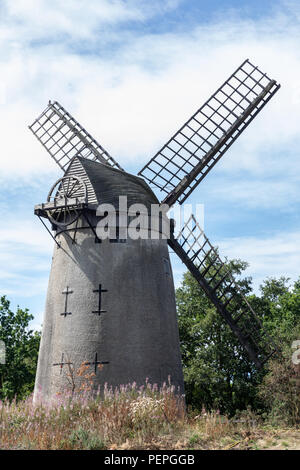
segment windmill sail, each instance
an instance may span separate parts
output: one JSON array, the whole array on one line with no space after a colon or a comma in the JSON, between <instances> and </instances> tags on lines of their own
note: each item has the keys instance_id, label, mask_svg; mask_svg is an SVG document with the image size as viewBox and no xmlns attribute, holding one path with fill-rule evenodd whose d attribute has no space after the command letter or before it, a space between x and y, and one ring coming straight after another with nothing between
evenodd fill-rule
<instances>
[{"instance_id":1,"label":"windmill sail","mask_svg":"<svg viewBox=\"0 0 300 470\"><path fill-rule=\"evenodd\" d=\"M156 154L138 174L143 177L150 183L154 185L167 194L163 202L172 206L177 200L181 205L227 150L276 92L280 86L246 59L241 65L209 99L171 138Z\"/></svg>"},{"instance_id":2,"label":"windmill sail","mask_svg":"<svg viewBox=\"0 0 300 470\"><path fill-rule=\"evenodd\" d=\"M52 104L51 100L43 113L28 127L46 149L50 155L64 172L71 160L75 155L84 157L91 160L97 160L102 163L123 170L117 162L110 155L57 101L55 101Z\"/></svg>"},{"instance_id":3,"label":"windmill sail","mask_svg":"<svg viewBox=\"0 0 300 470\"><path fill-rule=\"evenodd\" d=\"M192 214L177 237L172 236L168 242L171 247L190 271L209 298L226 321L241 343L248 353L251 360L260 368L276 350L271 339L265 332L259 319L242 293L233 276L220 258L217 250L211 244Z\"/></svg>"}]
</instances>

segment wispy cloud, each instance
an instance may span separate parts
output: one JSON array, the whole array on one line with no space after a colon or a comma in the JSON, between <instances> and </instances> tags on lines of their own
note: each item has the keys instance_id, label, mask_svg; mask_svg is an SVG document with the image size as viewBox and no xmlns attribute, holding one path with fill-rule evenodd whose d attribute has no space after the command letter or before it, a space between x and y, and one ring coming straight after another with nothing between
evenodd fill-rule
<instances>
[{"instance_id":1,"label":"wispy cloud","mask_svg":"<svg viewBox=\"0 0 300 470\"><path fill-rule=\"evenodd\" d=\"M299 41L299 18L286 10L255 22L234 17L207 25L198 25L189 31L148 34L132 29L119 29L119 23L131 17L141 22L152 15L166 14L166 8L174 8L177 2L169 2L163 9L160 2L155 2L146 8L143 1L139 8L139 2L90 2L83 10L81 0L75 9L66 1L58 6L41 1L37 2L6 2L11 40L2 42L1 55L6 58L2 68L2 85L6 98L0 108L0 116L6 141L5 151L1 153L2 172L10 177L51 171L52 163L33 140L26 127L46 104L49 98L60 99L122 164L138 165L146 161L216 88L247 55L283 85L281 91L235 146L223 165L224 171L236 171L240 169L263 170L262 149L269 154L283 152L292 144L296 154L299 147L298 123L300 118L300 98L298 82L300 67L298 47ZM96 54L81 54L76 49L76 36L83 34L78 23L83 23L101 44L105 31L108 35L107 51ZM43 40L45 32L55 31L54 37L59 38L58 30L65 32L75 41L73 49L65 48L66 41ZM117 48L113 46L116 31L119 42ZM0 34L5 37L6 27L2 24ZM298 10L293 4L293 13ZM38 10L32 7L38 3ZM29 39L35 38L34 45Z\"/></svg>"},{"instance_id":2,"label":"wispy cloud","mask_svg":"<svg viewBox=\"0 0 300 470\"><path fill-rule=\"evenodd\" d=\"M28 297L40 294L42 292L44 294L46 290L52 251L53 247L48 234L38 225L36 220L22 220L17 216L6 220L5 226L0 227L0 285L1 295L6 295Z\"/></svg>"},{"instance_id":3,"label":"wispy cloud","mask_svg":"<svg viewBox=\"0 0 300 470\"><path fill-rule=\"evenodd\" d=\"M20 36L34 46L38 45L42 42L60 42L64 40L65 47L69 45L68 40L85 40L94 41L98 39L98 35L105 32L104 28L108 26L118 26L130 22L142 22L158 14L164 13L176 7L179 2L174 0L169 0L163 3L155 0L150 3L143 0L130 0L126 1L118 0L89 0L88 4L83 0L66 0L62 2L55 0L48 2L44 0L17 0L13 2L5 0L2 3L2 17L6 25L4 29L7 38L17 40ZM15 26L17 35L13 35L11 26Z\"/></svg>"},{"instance_id":4,"label":"wispy cloud","mask_svg":"<svg viewBox=\"0 0 300 470\"><path fill-rule=\"evenodd\" d=\"M257 237L231 237L223 238L214 242L215 246L218 246L220 255L223 260L228 259L240 259L249 263L249 267L243 272L242 277L249 276L253 278L253 288L255 293L259 293L259 287L268 277L277 278L283 276L294 281L298 279L300 275L299 269L300 257L300 247L299 243L300 235L300 231L293 232L287 231L284 233L279 233L271 236ZM179 287L182 280L183 273L187 271L186 267L181 263L175 255L171 255L174 268L173 271L175 286Z\"/></svg>"},{"instance_id":5,"label":"wispy cloud","mask_svg":"<svg viewBox=\"0 0 300 470\"><path fill-rule=\"evenodd\" d=\"M300 248L299 242L300 236L300 231L294 232L286 231L286 232L260 238L252 237L234 237L221 240L217 243L220 249L220 253L226 255L229 259L238 258L249 262L249 267L244 274L254 277L254 286L256 291L260 283L268 277L277 277L284 276L294 281L299 278Z\"/></svg>"},{"instance_id":6,"label":"wispy cloud","mask_svg":"<svg viewBox=\"0 0 300 470\"><path fill-rule=\"evenodd\" d=\"M244 211L280 208L296 208L299 203L300 145L299 125L300 119L300 96L299 87L300 65L299 45L300 37L300 2L283 2L264 16L254 20L235 10L215 14L210 22L202 22L200 17L184 25L179 17L168 18L183 1L112 1L104 0L49 2L42 0L3 0L0 4L0 115L2 136L0 159L0 185L11 188L40 186L40 193L46 196L45 177L49 177L49 186L61 174L55 164L26 128L46 105L49 99L58 99L125 168L137 172L180 125L200 106L246 57L282 84L282 88L216 167L210 178L210 197L214 204L220 201L242 206ZM22 216L22 230L9 218L0 230L1 268L1 287L13 295L45 293L49 266L51 241L45 233ZM276 233L243 238L238 234L219 242L223 254L248 260L257 279L284 273L296 276L299 232L281 226L279 219ZM1 212L6 216L19 198L17 190L13 198L1 200ZM178 280L183 268L175 261L175 276ZM152 28L158 21L165 26L158 29ZM200 193L196 190L193 196L197 201ZM286 231L290 236L286 242Z\"/></svg>"},{"instance_id":7,"label":"wispy cloud","mask_svg":"<svg viewBox=\"0 0 300 470\"><path fill-rule=\"evenodd\" d=\"M300 177L298 172L299 162L294 168L295 174L289 177L283 172L280 176L275 174L266 167L265 172L269 174L265 178L259 177L254 178L251 173L245 174L241 178L237 177L227 178L216 178L210 188L211 201L222 201L222 204L227 203L229 208L232 204L244 209L253 209L258 208L259 210L266 209L286 209L287 211L296 210L299 212L300 200L299 186L300 182Z\"/></svg>"}]
</instances>

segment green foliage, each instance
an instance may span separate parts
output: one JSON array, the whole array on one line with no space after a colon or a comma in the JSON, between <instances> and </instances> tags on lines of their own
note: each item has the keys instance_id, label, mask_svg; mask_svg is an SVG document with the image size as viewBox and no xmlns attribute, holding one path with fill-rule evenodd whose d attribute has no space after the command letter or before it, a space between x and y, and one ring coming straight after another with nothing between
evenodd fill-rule
<instances>
[{"instance_id":1,"label":"green foliage","mask_svg":"<svg viewBox=\"0 0 300 470\"><path fill-rule=\"evenodd\" d=\"M0 299L0 340L4 342L5 346L5 364L0 364L0 399L11 399L15 397L22 398L31 393L33 389L34 384L37 360L40 338L40 334L28 329L29 322L33 319L33 315L29 314L28 309L23 310L18 307L15 313L10 310L10 301L3 295Z\"/></svg>"},{"instance_id":2,"label":"green foliage","mask_svg":"<svg viewBox=\"0 0 300 470\"><path fill-rule=\"evenodd\" d=\"M221 413L232 415L237 411L249 408L262 411L269 407L265 394L259 392L259 387L268 370L266 369L259 371L251 361L235 336L190 273L185 273L181 287L176 290L178 317L187 401L189 405L199 410L203 407L208 410L220 409ZM251 293L251 279L247 278L238 282L243 292L247 297L269 334L282 349L286 344L291 345L292 338L300 339L300 334L297 329L300 324L300 281L296 282L291 290L287 279L283 278L266 280L261 287L261 296L257 296ZM233 260L225 264L236 278L240 275L248 265L240 260ZM268 372L274 378L276 367ZM283 392L280 400L285 400ZM299 338L294 338L297 333Z\"/></svg>"},{"instance_id":3,"label":"green foliage","mask_svg":"<svg viewBox=\"0 0 300 470\"><path fill-rule=\"evenodd\" d=\"M294 339L300 339L295 337L298 332L300 317L300 279L291 286L288 278L282 277L278 279L272 278L267 279L260 287L261 297L252 296L252 304L256 312L261 316L264 326L282 349Z\"/></svg>"},{"instance_id":4,"label":"green foliage","mask_svg":"<svg viewBox=\"0 0 300 470\"><path fill-rule=\"evenodd\" d=\"M292 351L290 347L286 346L281 355L269 362L269 370L262 382L259 388L259 393L267 407L269 420L274 424L300 425L300 365L294 365L291 360Z\"/></svg>"},{"instance_id":5,"label":"green foliage","mask_svg":"<svg viewBox=\"0 0 300 470\"><path fill-rule=\"evenodd\" d=\"M287 424L300 425L300 364L293 364L292 360L292 355L294 351L291 347L294 340L300 340L300 280L296 281L292 287L288 288L288 279L281 278L280 280L270 279L261 288L265 301L269 301L269 309L271 313L272 322L270 321L266 322L270 332L280 345L281 354L277 355L269 362L267 372L259 388L259 394L263 399L267 407L268 413L273 423L277 424L283 422Z\"/></svg>"}]
</instances>

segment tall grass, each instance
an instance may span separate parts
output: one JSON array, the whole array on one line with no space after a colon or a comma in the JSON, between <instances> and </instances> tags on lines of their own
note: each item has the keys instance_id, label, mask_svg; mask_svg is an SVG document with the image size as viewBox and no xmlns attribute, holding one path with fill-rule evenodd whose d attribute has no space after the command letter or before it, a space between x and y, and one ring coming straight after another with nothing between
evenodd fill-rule
<instances>
[{"instance_id":1,"label":"tall grass","mask_svg":"<svg viewBox=\"0 0 300 470\"><path fill-rule=\"evenodd\" d=\"M103 390L93 394L85 391L77 394L71 393L58 396L50 402L41 401L34 404L31 397L19 402L0 402L0 448L5 449L103 449L112 447L116 448L133 439L138 443L150 441L156 436L165 433L170 433L179 428L186 418L183 399L174 394L174 388L165 384L159 391L157 386L146 383L146 385L138 388L133 384L113 390L105 386Z\"/></svg>"},{"instance_id":2,"label":"tall grass","mask_svg":"<svg viewBox=\"0 0 300 470\"><path fill-rule=\"evenodd\" d=\"M200 414L186 413L184 397L178 395L172 386L165 384L161 389L146 382L145 386L139 387L133 384L113 389L106 386L96 393L86 389L81 389L75 393L73 389L56 397L50 401L40 401L33 403L31 396L22 401L0 402L0 449L40 449L44 450L65 449L210 449L252 448L251 442L261 438L266 435L271 439L275 431L266 429L257 416L249 410L232 419L220 415L219 410L208 412L204 408Z\"/></svg>"}]
</instances>

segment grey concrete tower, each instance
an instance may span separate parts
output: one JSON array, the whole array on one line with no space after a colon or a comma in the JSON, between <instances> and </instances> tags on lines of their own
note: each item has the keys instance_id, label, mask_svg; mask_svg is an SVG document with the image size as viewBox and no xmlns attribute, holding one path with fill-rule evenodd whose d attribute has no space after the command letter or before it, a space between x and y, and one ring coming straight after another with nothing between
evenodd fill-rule
<instances>
[{"instance_id":1,"label":"grey concrete tower","mask_svg":"<svg viewBox=\"0 0 300 470\"><path fill-rule=\"evenodd\" d=\"M83 201L83 188L85 188L85 201L73 222L65 223L63 229L54 224L52 228L56 230L56 239L48 288L35 388L34 397L52 397L71 387L70 374L74 373L76 389L80 387L80 377L76 377L76 371L84 361L95 374L94 383L95 388L106 383L112 387L135 382L141 386L148 377L149 383L161 385L169 379L183 393L183 382L173 280L166 239L108 239L100 241L97 236L96 228L99 218L95 213L99 204L111 204L119 211L119 196L127 196L128 209L133 204L143 204L150 211L152 204L158 204L158 200L143 179L126 173L122 171L82 157L74 157L53 194L61 200L59 189L78 182L73 196ZM65 217L66 211L49 211L46 203L35 207L35 213L40 216L55 218ZM103 363L102 368L97 367L98 363ZM71 196L68 202L70 208Z\"/></svg>"}]
</instances>

